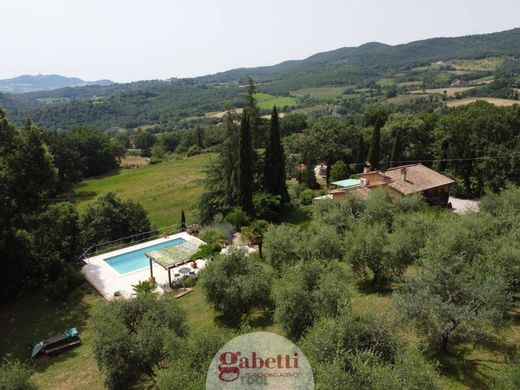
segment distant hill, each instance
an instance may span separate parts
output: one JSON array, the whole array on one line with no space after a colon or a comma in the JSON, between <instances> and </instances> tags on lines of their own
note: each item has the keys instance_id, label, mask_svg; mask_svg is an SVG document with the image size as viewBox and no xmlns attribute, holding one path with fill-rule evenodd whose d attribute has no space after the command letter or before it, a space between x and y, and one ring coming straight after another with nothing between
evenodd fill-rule
<instances>
[{"instance_id":1,"label":"distant hill","mask_svg":"<svg viewBox=\"0 0 520 390\"><path fill-rule=\"evenodd\" d=\"M0 80L0 92L16 94L37 91L45 91L58 89L68 87L79 87L91 85L109 85L114 83L109 80L100 80L91 82L82 80L78 78L68 77L57 75L22 75L14 78Z\"/></svg>"},{"instance_id":2,"label":"distant hill","mask_svg":"<svg viewBox=\"0 0 520 390\"><path fill-rule=\"evenodd\" d=\"M373 94L370 103L381 103L391 96L393 87L400 95L407 84L431 89L444 89L453 86L467 86L500 79L502 84L495 83L492 88L520 88L520 28L496 33L449 38L433 38L394 46L375 42L367 43L358 47L346 47L313 55L305 59L286 61L276 65L251 68L241 68L196 78L142 81L124 84L92 85L35 91L16 95L5 94L0 80L0 105L17 124L29 117L46 129L67 129L80 125L88 125L103 129L114 127L132 128L144 125L156 125L166 130L184 126L194 118L204 118L204 113L225 110L229 107L241 107L244 103L242 87L250 75L257 84L260 93L278 96L298 96L299 109L322 103L299 92L320 88L340 88L339 95L348 90L351 96L368 91ZM335 102L343 105L346 112L352 112L354 106L340 99ZM491 97L506 97L494 92ZM473 93L485 93L477 87ZM68 79L77 83L86 82L76 79ZM28 76L33 77L61 77L57 76Z\"/></svg>"}]
</instances>

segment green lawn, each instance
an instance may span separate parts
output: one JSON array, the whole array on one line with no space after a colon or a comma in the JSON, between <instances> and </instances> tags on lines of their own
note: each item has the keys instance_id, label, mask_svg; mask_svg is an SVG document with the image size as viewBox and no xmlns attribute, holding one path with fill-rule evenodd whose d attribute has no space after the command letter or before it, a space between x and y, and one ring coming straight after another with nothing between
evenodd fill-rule
<instances>
[{"instance_id":1,"label":"green lawn","mask_svg":"<svg viewBox=\"0 0 520 390\"><path fill-rule=\"evenodd\" d=\"M92 337L90 319L93 308L103 303L104 299L100 296L89 286L85 285L73 292L69 298L64 301L57 301L50 298L42 291L29 295L1 308L0 313L0 358L9 357L25 360L29 358L24 346L34 344L42 339L62 333L65 329L75 326L80 333L82 343L79 347L72 349L54 357L44 356L28 363L34 368L33 380L38 387L44 389L103 389L103 379L98 369L92 351Z\"/></svg>"},{"instance_id":2,"label":"green lawn","mask_svg":"<svg viewBox=\"0 0 520 390\"><path fill-rule=\"evenodd\" d=\"M338 97L344 92L347 87L320 87L318 88L305 88L294 91L291 92L291 95L298 97L302 97L309 94L312 98L328 100L332 100Z\"/></svg>"},{"instance_id":3,"label":"green lawn","mask_svg":"<svg viewBox=\"0 0 520 390\"><path fill-rule=\"evenodd\" d=\"M175 160L171 160L158 164L127 170L121 170L116 173L83 181L75 190L73 196L77 198L77 206L80 211L84 210L95 198L111 191L116 193L123 199L130 199L140 203L148 212L152 222L158 227L169 226L179 223L182 208L186 213L188 224L193 215L203 190L204 169L215 155L203 154L197 156Z\"/></svg>"},{"instance_id":4,"label":"green lawn","mask_svg":"<svg viewBox=\"0 0 520 390\"><path fill-rule=\"evenodd\" d=\"M257 100L257 104L260 110L271 110L275 104L279 110L285 106L293 106L297 104L296 98L292 97L276 96L268 94L262 93L256 93L255 97Z\"/></svg>"}]
</instances>

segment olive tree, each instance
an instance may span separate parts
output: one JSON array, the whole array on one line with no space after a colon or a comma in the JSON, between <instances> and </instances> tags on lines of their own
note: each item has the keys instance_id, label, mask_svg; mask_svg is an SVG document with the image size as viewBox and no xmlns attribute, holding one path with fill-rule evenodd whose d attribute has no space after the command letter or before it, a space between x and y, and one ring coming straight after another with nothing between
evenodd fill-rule
<instances>
[{"instance_id":1,"label":"olive tree","mask_svg":"<svg viewBox=\"0 0 520 390\"><path fill-rule=\"evenodd\" d=\"M297 338L320 317L338 315L342 308L350 304L350 293L347 286L349 278L347 274L337 262L320 262L316 260L298 262L295 266L287 267L281 278L276 281L273 290L273 295L276 306L274 316L277 323L291 336Z\"/></svg>"},{"instance_id":2,"label":"olive tree","mask_svg":"<svg viewBox=\"0 0 520 390\"><path fill-rule=\"evenodd\" d=\"M153 294L140 294L135 298L125 301L114 301L100 307L95 312L93 318L93 350L100 369L104 375L107 387L111 389L128 388L137 382L141 375L146 375L153 379L157 372L157 365L166 357L165 344L168 335L172 333L179 337L185 336L187 331L185 324L185 314L173 297L164 295L160 296Z\"/></svg>"},{"instance_id":3,"label":"olive tree","mask_svg":"<svg viewBox=\"0 0 520 390\"><path fill-rule=\"evenodd\" d=\"M200 283L208 301L214 305L215 309L221 312L230 319L238 319L255 308L260 308L270 304L270 299L272 275L272 270L255 256L248 256L243 248L231 249L229 253L217 257L210 262L201 273Z\"/></svg>"}]
</instances>

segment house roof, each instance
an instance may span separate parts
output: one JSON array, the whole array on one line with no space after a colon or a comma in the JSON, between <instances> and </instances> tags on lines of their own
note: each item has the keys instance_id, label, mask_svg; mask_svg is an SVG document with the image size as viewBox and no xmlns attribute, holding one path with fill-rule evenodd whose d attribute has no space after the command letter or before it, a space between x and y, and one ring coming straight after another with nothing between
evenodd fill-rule
<instances>
[{"instance_id":1,"label":"house roof","mask_svg":"<svg viewBox=\"0 0 520 390\"><path fill-rule=\"evenodd\" d=\"M346 188L351 188L356 187L360 185L361 181L360 179L347 179L345 180L344 180L333 182L331 184L339 187Z\"/></svg>"},{"instance_id":2,"label":"house roof","mask_svg":"<svg viewBox=\"0 0 520 390\"><path fill-rule=\"evenodd\" d=\"M404 195L415 193L442 186L454 184L455 181L419 163L410 165L396 167L388 169L388 170L382 174L391 179L388 185L400 193ZM406 169L406 180L402 180L401 173L402 169Z\"/></svg>"}]
</instances>

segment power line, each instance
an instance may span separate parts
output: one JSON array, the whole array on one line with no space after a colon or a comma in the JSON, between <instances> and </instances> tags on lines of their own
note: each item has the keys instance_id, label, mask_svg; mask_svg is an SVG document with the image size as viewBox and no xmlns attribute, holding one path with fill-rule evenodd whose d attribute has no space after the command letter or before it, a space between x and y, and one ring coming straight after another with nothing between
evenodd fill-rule
<instances>
[{"instance_id":1,"label":"power line","mask_svg":"<svg viewBox=\"0 0 520 390\"><path fill-rule=\"evenodd\" d=\"M424 163L433 162L443 162L466 161L489 160L496 160L510 158L516 156L520 156L520 151L515 153L507 154L508 155L492 156L471 157L463 158L439 159L431 159L411 160L385 161L387 160L380 161L388 164L390 163L409 164L426 162ZM349 163L352 165L364 165L366 162L356 162L354 163Z\"/></svg>"}]
</instances>

